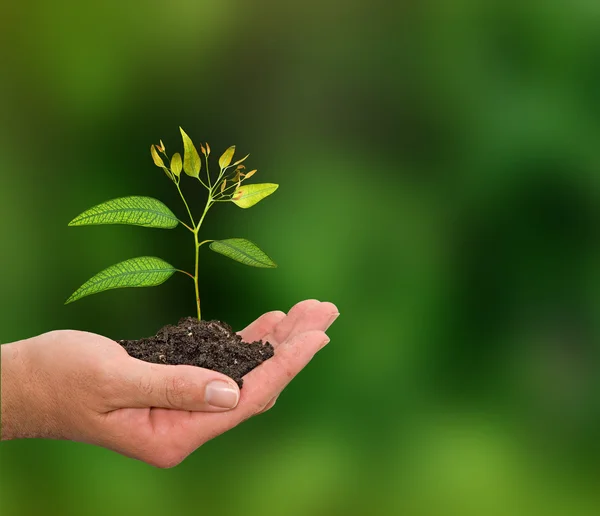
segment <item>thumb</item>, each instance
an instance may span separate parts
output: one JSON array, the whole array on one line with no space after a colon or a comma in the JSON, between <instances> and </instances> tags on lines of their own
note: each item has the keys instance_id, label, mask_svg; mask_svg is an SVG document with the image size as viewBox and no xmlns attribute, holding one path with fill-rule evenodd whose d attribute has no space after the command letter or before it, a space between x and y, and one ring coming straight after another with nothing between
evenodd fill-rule
<instances>
[{"instance_id":1,"label":"thumb","mask_svg":"<svg viewBox=\"0 0 600 516\"><path fill-rule=\"evenodd\" d=\"M193 366L179 365L161 365L148 363L137 359L132 359L132 366L125 372L126 380L126 387L123 393L123 403L128 408L142 408L153 407L180 410L203 412L221 412L233 409L237 406L240 396L240 390L234 381L221 373Z\"/></svg>"}]
</instances>

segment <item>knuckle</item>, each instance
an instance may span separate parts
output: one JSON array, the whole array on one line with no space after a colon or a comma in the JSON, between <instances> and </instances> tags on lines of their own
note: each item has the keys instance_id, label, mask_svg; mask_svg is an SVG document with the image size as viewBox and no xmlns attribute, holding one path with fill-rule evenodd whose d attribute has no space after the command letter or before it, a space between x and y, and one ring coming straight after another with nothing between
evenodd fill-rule
<instances>
[{"instance_id":1,"label":"knuckle","mask_svg":"<svg viewBox=\"0 0 600 516\"><path fill-rule=\"evenodd\" d=\"M43 338L48 340L53 341L59 340L62 335L63 331L64 330L53 330L40 335L40 338Z\"/></svg>"},{"instance_id":2,"label":"knuckle","mask_svg":"<svg viewBox=\"0 0 600 516\"><path fill-rule=\"evenodd\" d=\"M116 379L120 379L119 369L120 365L118 362L112 359L96 360L91 367L91 372L94 376L95 381L99 385L112 386Z\"/></svg>"},{"instance_id":3,"label":"knuckle","mask_svg":"<svg viewBox=\"0 0 600 516\"><path fill-rule=\"evenodd\" d=\"M153 394L154 390L154 385L150 378L146 376L141 376L138 381L138 388L141 393L145 396L149 396Z\"/></svg>"},{"instance_id":4,"label":"knuckle","mask_svg":"<svg viewBox=\"0 0 600 516\"><path fill-rule=\"evenodd\" d=\"M260 401L255 401L250 404L249 411L249 417L251 417L262 414L265 410L270 402L262 400Z\"/></svg>"},{"instance_id":5,"label":"knuckle","mask_svg":"<svg viewBox=\"0 0 600 516\"><path fill-rule=\"evenodd\" d=\"M286 357L285 359L281 359L279 363L277 364L275 376L285 380L286 385L290 381L295 377L297 373L297 369L296 365L297 361L295 355L297 352L297 350L287 351L291 356Z\"/></svg>"},{"instance_id":6,"label":"knuckle","mask_svg":"<svg viewBox=\"0 0 600 516\"><path fill-rule=\"evenodd\" d=\"M263 316L263 322L268 325L271 324L278 322L287 316L286 315L285 313L281 311L272 311L270 312L269 312Z\"/></svg>"},{"instance_id":7,"label":"knuckle","mask_svg":"<svg viewBox=\"0 0 600 516\"><path fill-rule=\"evenodd\" d=\"M188 382L184 379L177 376L171 376L166 378L165 387L165 399L169 405L175 408L181 408L184 404L186 397L186 393L188 389Z\"/></svg>"},{"instance_id":8,"label":"knuckle","mask_svg":"<svg viewBox=\"0 0 600 516\"><path fill-rule=\"evenodd\" d=\"M123 381L119 374L114 372L119 370L111 363L103 363L98 365L93 374L93 383L96 387L97 391L101 398L107 402L119 398L122 394Z\"/></svg>"},{"instance_id":9,"label":"knuckle","mask_svg":"<svg viewBox=\"0 0 600 516\"><path fill-rule=\"evenodd\" d=\"M275 405L277 401L278 398L276 397L268 403L262 411L261 414L263 414L270 411Z\"/></svg>"}]
</instances>

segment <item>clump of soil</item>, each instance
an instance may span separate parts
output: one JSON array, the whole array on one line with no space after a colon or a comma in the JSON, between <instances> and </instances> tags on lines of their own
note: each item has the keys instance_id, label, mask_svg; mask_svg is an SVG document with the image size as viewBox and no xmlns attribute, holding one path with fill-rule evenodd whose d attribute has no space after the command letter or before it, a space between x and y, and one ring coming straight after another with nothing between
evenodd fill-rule
<instances>
[{"instance_id":1,"label":"clump of soil","mask_svg":"<svg viewBox=\"0 0 600 516\"><path fill-rule=\"evenodd\" d=\"M132 357L153 363L175 365L191 365L218 371L232 378L241 389L243 382L243 377L262 363L275 355L272 344L259 341L252 343L244 343L228 324L218 321L200 321L195 318L189 317L181 320L177 326L168 325L159 330L156 336L139 340L123 340L119 342Z\"/></svg>"}]
</instances>

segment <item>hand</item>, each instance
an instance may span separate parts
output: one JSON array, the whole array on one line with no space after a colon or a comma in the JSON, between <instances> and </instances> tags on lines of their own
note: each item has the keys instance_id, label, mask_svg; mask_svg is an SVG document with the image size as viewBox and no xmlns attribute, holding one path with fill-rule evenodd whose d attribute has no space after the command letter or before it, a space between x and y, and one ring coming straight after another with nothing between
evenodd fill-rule
<instances>
[{"instance_id":1,"label":"hand","mask_svg":"<svg viewBox=\"0 0 600 516\"><path fill-rule=\"evenodd\" d=\"M1 397L2 439L35 438L65 439L99 445L162 468L173 467L204 443L246 420L271 408L284 388L329 340L325 332L339 314L334 304L310 300L297 304L287 315L282 312L271 312L264 315L240 333L245 341L268 340L276 349L275 357L264 363L246 376L241 394L235 382L220 373L196 367L150 364L130 357L118 343L100 336L78 331L57 331L28 340L2 346Z\"/></svg>"}]
</instances>

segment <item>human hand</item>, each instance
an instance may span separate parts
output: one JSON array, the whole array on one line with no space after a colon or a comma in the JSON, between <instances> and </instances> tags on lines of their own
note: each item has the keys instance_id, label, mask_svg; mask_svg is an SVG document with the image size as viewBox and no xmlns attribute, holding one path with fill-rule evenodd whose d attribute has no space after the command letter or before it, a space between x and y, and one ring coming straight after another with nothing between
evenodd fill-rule
<instances>
[{"instance_id":1,"label":"human hand","mask_svg":"<svg viewBox=\"0 0 600 516\"><path fill-rule=\"evenodd\" d=\"M2 439L35 438L65 439L98 445L163 468L175 466L205 442L272 407L279 394L329 340L324 333L337 317L338 311L334 304L309 300L297 304L287 315L282 312L271 312L264 315L240 333L245 341L268 340L275 348L275 357L264 363L245 377L244 389L240 392L235 382L220 373L196 367L150 364L130 357L120 345L109 339L85 332L59 331L1 347L2 355Z\"/></svg>"}]
</instances>

